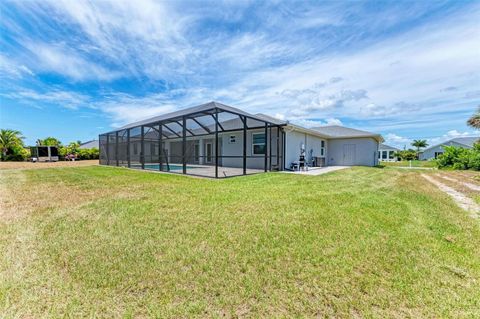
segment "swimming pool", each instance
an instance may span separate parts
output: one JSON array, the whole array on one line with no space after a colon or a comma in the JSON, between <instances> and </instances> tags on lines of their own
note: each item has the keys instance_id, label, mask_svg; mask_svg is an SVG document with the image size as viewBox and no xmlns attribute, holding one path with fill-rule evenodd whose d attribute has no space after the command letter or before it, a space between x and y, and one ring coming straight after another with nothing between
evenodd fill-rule
<instances>
[{"instance_id":1,"label":"swimming pool","mask_svg":"<svg viewBox=\"0 0 480 319\"><path fill-rule=\"evenodd\" d=\"M171 164L169 165L170 171L179 171L183 170L183 166L179 164ZM144 167L144 169L153 170L159 170L159 164L145 164ZM199 167L193 166L191 166L187 165L186 168L189 169L194 169ZM167 165L165 164L163 164L163 171L167 171ZM138 166L134 168L141 168L141 166Z\"/></svg>"}]
</instances>

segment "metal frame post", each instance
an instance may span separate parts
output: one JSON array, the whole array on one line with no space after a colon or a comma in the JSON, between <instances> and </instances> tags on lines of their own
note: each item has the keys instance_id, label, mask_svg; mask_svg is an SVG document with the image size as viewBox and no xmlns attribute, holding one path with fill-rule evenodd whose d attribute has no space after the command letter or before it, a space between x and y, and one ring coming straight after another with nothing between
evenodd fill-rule
<instances>
[{"instance_id":1,"label":"metal frame post","mask_svg":"<svg viewBox=\"0 0 480 319\"><path fill-rule=\"evenodd\" d=\"M280 169L279 164L280 166L280 150L279 146L280 140L279 142L280 136L280 127L278 126L275 128L277 129L276 148L276 154L277 164L276 162L277 169L281 170Z\"/></svg>"},{"instance_id":2,"label":"metal frame post","mask_svg":"<svg viewBox=\"0 0 480 319\"><path fill-rule=\"evenodd\" d=\"M145 156L144 151L145 153L144 144L144 127L142 124L141 129L141 145L140 156L141 168L144 169L145 165Z\"/></svg>"},{"instance_id":3,"label":"metal frame post","mask_svg":"<svg viewBox=\"0 0 480 319\"><path fill-rule=\"evenodd\" d=\"M131 164L130 155L130 129L127 129L127 164L130 169Z\"/></svg>"},{"instance_id":4,"label":"metal frame post","mask_svg":"<svg viewBox=\"0 0 480 319\"><path fill-rule=\"evenodd\" d=\"M246 175L247 173L247 118L245 117L243 117L243 175Z\"/></svg>"},{"instance_id":5,"label":"metal frame post","mask_svg":"<svg viewBox=\"0 0 480 319\"><path fill-rule=\"evenodd\" d=\"M163 135L163 131L162 127L163 127L162 123L159 123L159 170L162 171L163 169L162 154L163 156L163 139L162 141Z\"/></svg>"},{"instance_id":6,"label":"metal frame post","mask_svg":"<svg viewBox=\"0 0 480 319\"><path fill-rule=\"evenodd\" d=\"M116 131L115 134L116 141L115 142L115 154L116 162L116 166L119 166L118 148L118 131Z\"/></svg>"},{"instance_id":7,"label":"metal frame post","mask_svg":"<svg viewBox=\"0 0 480 319\"><path fill-rule=\"evenodd\" d=\"M267 172L268 156L268 147L267 143L268 129L268 124L269 123L265 122L265 128L264 132L265 136L265 146L264 163L264 172Z\"/></svg>"},{"instance_id":8,"label":"metal frame post","mask_svg":"<svg viewBox=\"0 0 480 319\"><path fill-rule=\"evenodd\" d=\"M106 153L107 161L107 165L110 165L110 161L109 148L109 140L110 134L107 133L106 136Z\"/></svg>"},{"instance_id":9,"label":"metal frame post","mask_svg":"<svg viewBox=\"0 0 480 319\"><path fill-rule=\"evenodd\" d=\"M187 174L186 161L186 120L185 116L183 116L182 121L182 163L183 165L182 170L183 174Z\"/></svg>"},{"instance_id":10,"label":"metal frame post","mask_svg":"<svg viewBox=\"0 0 480 319\"><path fill-rule=\"evenodd\" d=\"M269 125L269 169L271 172L272 168L272 127L273 126Z\"/></svg>"},{"instance_id":11,"label":"metal frame post","mask_svg":"<svg viewBox=\"0 0 480 319\"><path fill-rule=\"evenodd\" d=\"M282 129L282 170L285 170L286 164L286 135L284 131Z\"/></svg>"},{"instance_id":12,"label":"metal frame post","mask_svg":"<svg viewBox=\"0 0 480 319\"><path fill-rule=\"evenodd\" d=\"M215 108L215 117L214 115L215 121L215 178L218 178L218 153L219 149L218 136L218 110L219 109Z\"/></svg>"}]
</instances>

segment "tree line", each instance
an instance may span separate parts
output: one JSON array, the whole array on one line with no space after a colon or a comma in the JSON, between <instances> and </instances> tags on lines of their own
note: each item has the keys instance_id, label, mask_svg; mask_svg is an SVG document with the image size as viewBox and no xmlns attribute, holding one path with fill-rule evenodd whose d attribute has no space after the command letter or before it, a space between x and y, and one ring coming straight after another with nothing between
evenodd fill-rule
<instances>
[{"instance_id":1,"label":"tree line","mask_svg":"<svg viewBox=\"0 0 480 319\"><path fill-rule=\"evenodd\" d=\"M8 129L0 129L0 147L2 151L1 156L1 161L23 161L30 158L30 149L24 145L24 137L20 131ZM56 146L58 149L60 157L64 159L68 158L83 159L99 159L99 152L98 148L84 149L79 149L81 142L79 141L72 142L64 146L59 139L52 137L48 137L44 139L39 139L35 142L37 146Z\"/></svg>"}]
</instances>

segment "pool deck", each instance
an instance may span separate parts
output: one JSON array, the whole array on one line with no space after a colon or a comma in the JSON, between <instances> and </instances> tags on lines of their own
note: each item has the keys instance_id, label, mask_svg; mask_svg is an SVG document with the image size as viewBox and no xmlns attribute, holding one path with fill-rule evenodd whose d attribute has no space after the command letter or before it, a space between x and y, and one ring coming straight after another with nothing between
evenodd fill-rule
<instances>
[{"instance_id":1,"label":"pool deck","mask_svg":"<svg viewBox=\"0 0 480 319\"><path fill-rule=\"evenodd\" d=\"M194 176L214 178L215 176L215 166L209 165L187 164L187 175ZM239 176L243 175L243 168L230 167L226 167L218 166L218 177L222 178L227 177ZM181 167L181 164L174 164L170 164L176 168L170 171L160 171L154 168L152 169L144 169L144 171L164 173L182 174L182 169L177 169L177 167ZM262 169L247 169L247 175L252 174L261 173L265 171ZM132 167L130 168L136 169L140 169Z\"/></svg>"}]
</instances>

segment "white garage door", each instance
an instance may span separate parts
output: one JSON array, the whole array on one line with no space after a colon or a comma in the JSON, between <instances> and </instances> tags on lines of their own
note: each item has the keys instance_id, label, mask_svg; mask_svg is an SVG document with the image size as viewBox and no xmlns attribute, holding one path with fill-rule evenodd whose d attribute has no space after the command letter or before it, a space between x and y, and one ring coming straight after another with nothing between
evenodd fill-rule
<instances>
[{"instance_id":1,"label":"white garage door","mask_svg":"<svg viewBox=\"0 0 480 319\"><path fill-rule=\"evenodd\" d=\"M350 166L355 164L356 146L355 144L344 144L343 147L343 163L342 165Z\"/></svg>"}]
</instances>

